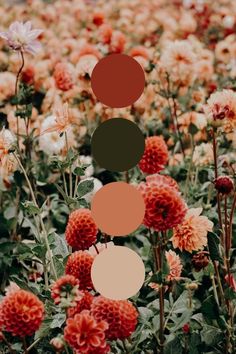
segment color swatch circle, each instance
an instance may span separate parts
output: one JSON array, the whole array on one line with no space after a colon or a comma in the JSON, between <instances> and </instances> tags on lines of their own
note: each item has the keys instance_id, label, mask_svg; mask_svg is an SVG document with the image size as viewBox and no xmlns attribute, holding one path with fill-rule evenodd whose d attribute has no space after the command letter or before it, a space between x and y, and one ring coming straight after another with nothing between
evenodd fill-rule
<instances>
[{"instance_id":1,"label":"color swatch circle","mask_svg":"<svg viewBox=\"0 0 236 354\"><path fill-rule=\"evenodd\" d=\"M137 125L131 121L124 118L112 118L102 123L93 133L91 143L91 148L93 157L99 166L111 171L121 172L129 170L138 164L143 155L145 147L145 140L143 134Z\"/></svg>"},{"instance_id":2,"label":"color swatch circle","mask_svg":"<svg viewBox=\"0 0 236 354\"><path fill-rule=\"evenodd\" d=\"M127 247L119 246L114 246L104 250L95 257L91 270L91 276L94 287L100 294L107 298L117 300L125 300L135 295L143 285L145 277L145 268L141 257L135 252Z\"/></svg>"},{"instance_id":3,"label":"color swatch circle","mask_svg":"<svg viewBox=\"0 0 236 354\"><path fill-rule=\"evenodd\" d=\"M145 86L145 75L142 67L136 60L129 56L124 54L110 54L99 61L96 65L91 76L91 83L92 89L97 99L105 105L114 108L119 108L126 107L133 104L142 94Z\"/></svg>"},{"instance_id":4,"label":"color swatch circle","mask_svg":"<svg viewBox=\"0 0 236 354\"><path fill-rule=\"evenodd\" d=\"M92 217L99 229L103 232L111 236L126 236L133 232L142 224L145 212L145 204L141 193L133 186L124 182L112 182L102 187L94 196L91 203L91 207Z\"/></svg>"}]
</instances>

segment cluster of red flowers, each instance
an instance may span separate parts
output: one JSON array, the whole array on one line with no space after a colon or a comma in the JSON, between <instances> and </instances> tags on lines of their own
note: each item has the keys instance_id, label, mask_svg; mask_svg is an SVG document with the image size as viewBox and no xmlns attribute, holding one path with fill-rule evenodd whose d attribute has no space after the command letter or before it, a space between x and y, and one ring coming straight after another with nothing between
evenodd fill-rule
<instances>
[{"instance_id":1,"label":"cluster of red flowers","mask_svg":"<svg viewBox=\"0 0 236 354\"><path fill-rule=\"evenodd\" d=\"M75 277L66 275L57 280L53 285L51 295L57 305L61 305L62 299L74 298L74 302L68 302L67 315L68 317L64 331L64 340L77 352L83 354L103 354L108 353L110 348L106 340L119 339L123 339L129 337L135 330L137 324L138 312L131 302L124 300L112 300L99 296L94 296L87 291L83 291L80 298L75 298L77 287L77 283ZM63 345L62 339L55 338L51 343L55 348Z\"/></svg>"}]
</instances>

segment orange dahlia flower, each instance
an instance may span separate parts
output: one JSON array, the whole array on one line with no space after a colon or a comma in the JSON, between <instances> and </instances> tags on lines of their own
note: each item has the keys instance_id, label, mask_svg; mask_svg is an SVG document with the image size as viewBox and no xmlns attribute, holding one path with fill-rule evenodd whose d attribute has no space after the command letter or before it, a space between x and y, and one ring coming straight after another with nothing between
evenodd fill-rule
<instances>
[{"instance_id":1,"label":"orange dahlia flower","mask_svg":"<svg viewBox=\"0 0 236 354\"><path fill-rule=\"evenodd\" d=\"M164 169L164 166L167 164L168 160L168 149L166 144L164 140L161 136L154 136L146 138L145 143L145 150L141 160L140 159L139 166L141 170L141 171L148 174L152 174L157 173Z\"/></svg>"},{"instance_id":2,"label":"orange dahlia flower","mask_svg":"<svg viewBox=\"0 0 236 354\"><path fill-rule=\"evenodd\" d=\"M76 277L79 281L81 291L82 290L84 290L93 288L91 277L91 267L94 259L88 252L84 251L76 251L69 256L66 266L66 274L72 275Z\"/></svg>"},{"instance_id":3,"label":"orange dahlia flower","mask_svg":"<svg viewBox=\"0 0 236 354\"><path fill-rule=\"evenodd\" d=\"M1 304L2 314L2 318L4 331L8 332L15 336L23 337L32 335L36 331L38 330L41 324L44 317L44 307L42 302L33 294L27 291L21 289L10 293L2 300Z\"/></svg>"},{"instance_id":4,"label":"orange dahlia flower","mask_svg":"<svg viewBox=\"0 0 236 354\"><path fill-rule=\"evenodd\" d=\"M67 225L65 234L67 243L76 250L83 250L87 249L91 246L96 242L96 238L98 231L98 229L91 215L91 210L83 208L74 211L70 214L68 223Z\"/></svg>"},{"instance_id":5,"label":"orange dahlia flower","mask_svg":"<svg viewBox=\"0 0 236 354\"><path fill-rule=\"evenodd\" d=\"M176 226L182 222L186 213L187 208L185 202L178 191L167 183L160 182L153 180L154 181L147 180L146 184L143 181L138 187L143 196L145 202L146 208L145 214L143 222L144 225L157 231L165 231L172 228Z\"/></svg>"},{"instance_id":6,"label":"orange dahlia flower","mask_svg":"<svg viewBox=\"0 0 236 354\"><path fill-rule=\"evenodd\" d=\"M190 252L201 250L207 245L207 235L208 231L212 231L213 227L213 223L205 216L200 216L201 212L202 212L202 208L193 208L188 210L182 223L176 226L173 231L172 242L174 248L178 248L182 251L184 250Z\"/></svg>"},{"instance_id":7,"label":"orange dahlia flower","mask_svg":"<svg viewBox=\"0 0 236 354\"><path fill-rule=\"evenodd\" d=\"M94 318L87 310L85 310L79 314L76 314L74 318L67 319L66 326L64 330L64 338L73 349L77 352L82 354L101 353L105 353L109 352L109 347L106 342L105 337L105 332L108 328L107 322L103 321L99 321Z\"/></svg>"},{"instance_id":8,"label":"orange dahlia flower","mask_svg":"<svg viewBox=\"0 0 236 354\"><path fill-rule=\"evenodd\" d=\"M138 313L136 309L132 304L132 303L126 300L114 300L108 299L102 296L98 296L93 302L91 308L91 314L98 320L105 320L109 324L109 328L106 331L106 337L109 339L123 339L129 337L135 330L137 323Z\"/></svg>"},{"instance_id":9,"label":"orange dahlia flower","mask_svg":"<svg viewBox=\"0 0 236 354\"><path fill-rule=\"evenodd\" d=\"M166 251L165 254L169 268L169 273L167 276L167 280L169 281L173 280L177 280L180 278L182 269L183 267L181 263L180 258L174 251L170 250L168 251Z\"/></svg>"},{"instance_id":10,"label":"orange dahlia flower","mask_svg":"<svg viewBox=\"0 0 236 354\"><path fill-rule=\"evenodd\" d=\"M82 294L79 290L79 282L77 278L76 278L72 275L64 275L55 282L52 287L51 292L51 297L53 298L56 305L60 305L62 307L66 307L75 306L77 301L78 301L82 298Z\"/></svg>"}]
</instances>

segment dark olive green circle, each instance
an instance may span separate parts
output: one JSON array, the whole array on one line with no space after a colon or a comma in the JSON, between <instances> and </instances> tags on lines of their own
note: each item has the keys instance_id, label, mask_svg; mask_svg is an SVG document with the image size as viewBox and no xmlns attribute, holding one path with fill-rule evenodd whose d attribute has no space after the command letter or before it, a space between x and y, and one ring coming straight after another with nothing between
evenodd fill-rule
<instances>
[{"instance_id":1,"label":"dark olive green circle","mask_svg":"<svg viewBox=\"0 0 236 354\"><path fill-rule=\"evenodd\" d=\"M91 148L93 157L99 166L111 171L119 172L126 171L136 166L142 157L145 147L145 140L143 134L136 124L124 118L112 118L99 125L92 135Z\"/></svg>"}]
</instances>

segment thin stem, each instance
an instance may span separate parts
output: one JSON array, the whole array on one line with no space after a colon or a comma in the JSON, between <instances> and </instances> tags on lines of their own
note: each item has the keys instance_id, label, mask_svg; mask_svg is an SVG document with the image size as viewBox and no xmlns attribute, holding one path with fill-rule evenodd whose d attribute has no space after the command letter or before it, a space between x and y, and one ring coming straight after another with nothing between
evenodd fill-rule
<instances>
[{"instance_id":1,"label":"thin stem","mask_svg":"<svg viewBox=\"0 0 236 354\"><path fill-rule=\"evenodd\" d=\"M173 114L175 122L177 133L177 134L180 144L183 156L185 159L185 154L183 142L181 136L181 134L179 128L177 112L177 108L175 99L172 95L172 100L174 108Z\"/></svg>"},{"instance_id":2,"label":"thin stem","mask_svg":"<svg viewBox=\"0 0 236 354\"><path fill-rule=\"evenodd\" d=\"M74 198L76 198L78 189L78 186L80 181L80 177L77 175L75 180L74 189Z\"/></svg>"},{"instance_id":3,"label":"thin stem","mask_svg":"<svg viewBox=\"0 0 236 354\"><path fill-rule=\"evenodd\" d=\"M23 52L21 51L20 50L21 60L21 65L17 74L15 84L15 94L16 98L18 94L18 85L19 79L25 63L24 58ZM19 148L19 118L17 115L16 119L17 117L17 144ZM18 105L16 105L17 110L18 109Z\"/></svg>"},{"instance_id":4,"label":"thin stem","mask_svg":"<svg viewBox=\"0 0 236 354\"><path fill-rule=\"evenodd\" d=\"M165 340L164 333L165 320L164 315L164 289L163 284L160 284L159 289L159 301L160 315L160 319L159 338L160 350L160 354L163 354L164 348L164 344ZM162 268L162 251L163 240L161 236L160 241L160 245L156 246L156 245L153 246L155 254L156 269L159 270L163 269Z\"/></svg>"},{"instance_id":5,"label":"thin stem","mask_svg":"<svg viewBox=\"0 0 236 354\"><path fill-rule=\"evenodd\" d=\"M236 206L236 192L235 192L233 201L230 213L229 222L229 248L231 248L232 234L232 230L233 218Z\"/></svg>"},{"instance_id":6,"label":"thin stem","mask_svg":"<svg viewBox=\"0 0 236 354\"><path fill-rule=\"evenodd\" d=\"M3 334L2 332L1 335L3 339L3 340L6 344L8 348L10 353L13 354L15 354L15 350L12 349L11 345Z\"/></svg>"},{"instance_id":7,"label":"thin stem","mask_svg":"<svg viewBox=\"0 0 236 354\"><path fill-rule=\"evenodd\" d=\"M23 352L26 354L28 354L27 344L26 339L25 337L22 338L23 346L25 351Z\"/></svg>"},{"instance_id":8,"label":"thin stem","mask_svg":"<svg viewBox=\"0 0 236 354\"><path fill-rule=\"evenodd\" d=\"M218 268L218 265L216 261L213 261L213 263L216 275L217 282L219 290L220 297L221 301L224 301L224 295L223 288L221 282L220 276Z\"/></svg>"},{"instance_id":9,"label":"thin stem","mask_svg":"<svg viewBox=\"0 0 236 354\"><path fill-rule=\"evenodd\" d=\"M217 145L214 128L212 128L211 133L212 131L213 147L214 164L215 178L216 180L218 177L218 171L217 154ZM222 245L224 244L223 235L223 226L221 210L220 200L220 196L218 190L217 192L217 207L218 211L219 223L221 231L221 239Z\"/></svg>"},{"instance_id":10,"label":"thin stem","mask_svg":"<svg viewBox=\"0 0 236 354\"><path fill-rule=\"evenodd\" d=\"M66 194L67 198L68 196L68 190L66 180L64 171L62 171L62 175L63 179L64 190Z\"/></svg>"},{"instance_id":11,"label":"thin stem","mask_svg":"<svg viewBox=\"0 0 236 354\"><path fill-rule=\"evenodd\" d=\"M194 146L193 138L191 134L190 133L191 141L191 153L189 166L186 180L184 194L184 198L186 198L188 192L189 184L191 176L192 169L193 163Z\"/></svg>"},{"instance_id":12,"label":"thin stem","mask_svg":"<svg viewBox=\"0 0 236 354\"><path fill-rule=\"evenodd\" d=\"M93 244L93 245L95 249L97 254L99 254L99 251L96 245L97 244Z\"/></svg>"},{"instance_id":13,"label":"thin stem","mask_svg":"<svg viewBox=\"0 0 236 354\"><path fill-rule=\"evenodd\" d=\"M69 194L72 199L73 196L72 180L72 168L70 163L69 170ZM69 146L68 141L67 132L65 132L65 139L66 143L67 155L69 151Z\"/></svg>"},{"instance_id":14,"label":"thin stem","mask_svg":"<svg viewBox=\"0 0 236 354\"><path fill-rule=\"evenodd\" d=\"M39 341L43 338L39 338L37 339L25 350L23 354L27 354Z\"/></svg>"},{"instance_id":15,"label":"thin stem","mask_svg":"<svg viewBox=\"0 0 236 354\"><path fill-rule=\"evenodd\" d=\"M129 183L129 171L125 171L125 179L126 183Z\"/></svg>"}]
</instances>

